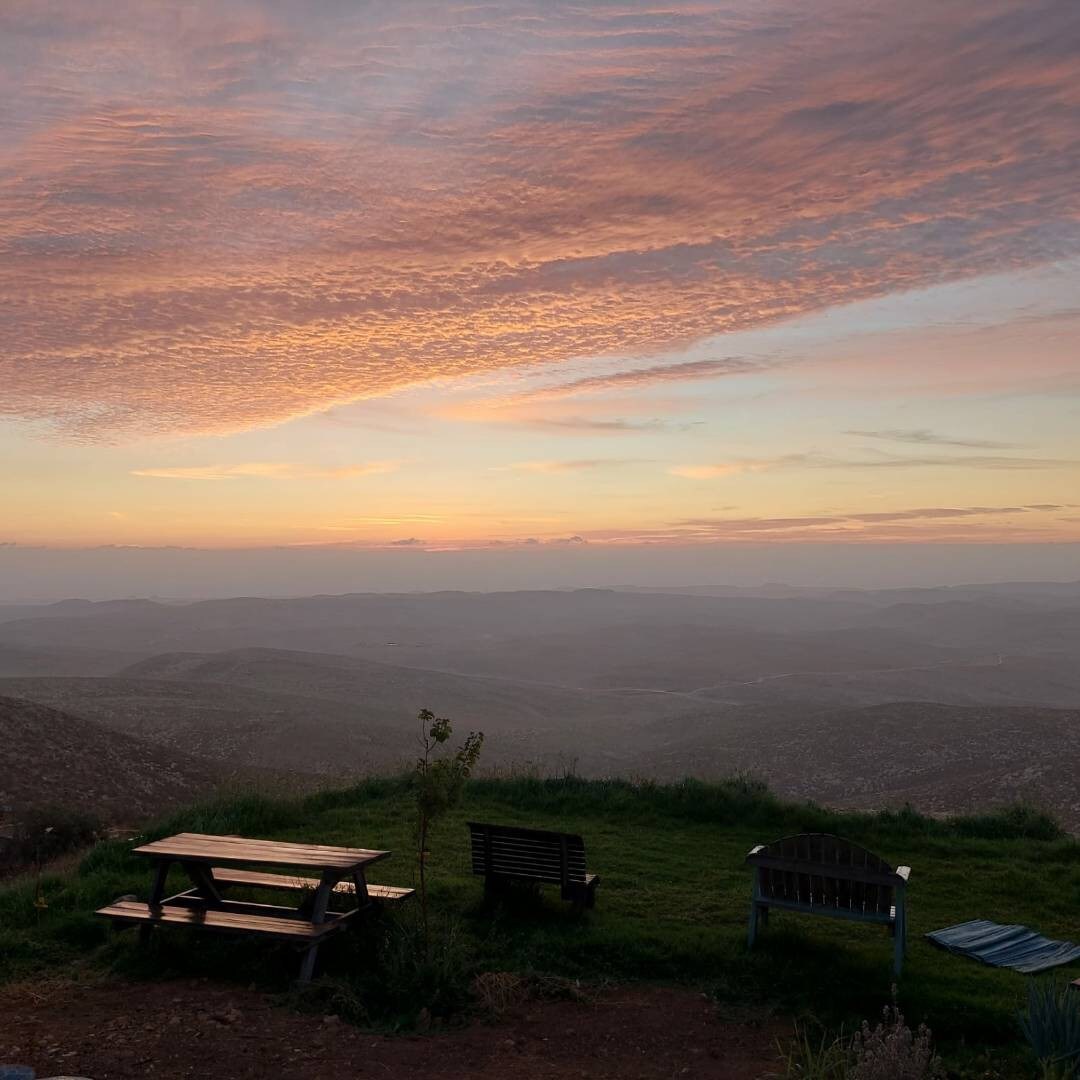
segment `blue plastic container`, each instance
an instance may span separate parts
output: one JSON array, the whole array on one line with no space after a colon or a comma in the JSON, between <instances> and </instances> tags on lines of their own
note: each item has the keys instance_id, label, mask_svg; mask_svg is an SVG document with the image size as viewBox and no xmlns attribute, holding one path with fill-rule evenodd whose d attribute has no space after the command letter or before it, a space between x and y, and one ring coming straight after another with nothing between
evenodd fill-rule
<instances>
[{"instance_id":1,"label":"blue plastic container","mask_svg":"<svg viewBox=\"0 0 1080 1080\"><path fill-rule=\"evenodd\" d=\"M0 1064L0 1080L35 1080L35 1071L31 1068L27 1066L6 1064Z\"/></svg>"}]
</instances>

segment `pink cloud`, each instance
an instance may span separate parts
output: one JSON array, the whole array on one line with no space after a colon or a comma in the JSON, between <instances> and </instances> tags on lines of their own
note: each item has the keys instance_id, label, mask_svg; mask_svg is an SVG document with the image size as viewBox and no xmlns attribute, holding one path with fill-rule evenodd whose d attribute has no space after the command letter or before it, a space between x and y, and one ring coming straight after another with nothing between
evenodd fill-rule
<instances>
[{"instance_id":1,"label":"pink cloud","mask_svg":"<svg viewBox=\"0 0 1080 1080\"><path fill-rule=\"evenodd\" d=\"M931 3L771 0L744 10L709 4L555 6L520 2L487 9L401 5L97 5L9 3L0 15L0 414L44 422L73 437L104 439L161 433L223 432L272 423L426 381L584 357L626 357L629 370L577 391L666 378L647 357L712 335L887 292L1063 258L1080 249L1080 90L1075 53L1080 11L1072 1Z\"/></svg>"}]
</instances>

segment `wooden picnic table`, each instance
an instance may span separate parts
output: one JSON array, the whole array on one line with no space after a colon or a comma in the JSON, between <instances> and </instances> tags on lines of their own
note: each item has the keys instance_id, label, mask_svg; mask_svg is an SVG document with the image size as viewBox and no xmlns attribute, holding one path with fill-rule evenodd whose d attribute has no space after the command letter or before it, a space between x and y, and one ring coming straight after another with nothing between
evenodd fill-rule
<instances>
[{"instance_id":1,"label":"wooden picnic table","mask_svg":"<svg viewBox=\"0 0 1080 1080\"><path fill-rule=\"evenodd\" d=\"M310 981L320 942L377 901L405 900L414 890L368 885L366 867L391 855L389 851L251 839L243 837L182 833L134 848L134 852L150 860L153 868L149 902L145 904L126 898L99 910L98 914L126 922L141 922L145 936L154 924L169 923L200 926L209 929L258 933L293 941L303 952L299 981ZM230 899L223 893L231 886L301 892L305 894L298 908ZM166 898L168 873L178 865L190 879L191 887ZM329 909L334 895L348 895L356 902L344 912ZM282 868L318 873L318 878L280 873ZM244 867L274 868L272 873L253 871Z\"/></svg>"}]
</instances>

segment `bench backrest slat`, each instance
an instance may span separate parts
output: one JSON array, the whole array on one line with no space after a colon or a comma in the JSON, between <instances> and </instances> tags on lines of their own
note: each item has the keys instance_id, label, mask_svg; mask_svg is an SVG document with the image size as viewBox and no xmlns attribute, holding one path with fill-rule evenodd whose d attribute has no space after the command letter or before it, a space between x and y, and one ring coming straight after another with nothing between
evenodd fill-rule
<instances>
[{"instance_id":1,"label":"bench backrest slat","mask_svg":"<svg viewBox=\"0 0 1080 1080\"><path fill-rule=\"evenodd\" d=\"M586 879L584 842L580 836L548 831L470 822L472 872L486 876L505 876L563 885L584 883Z\"/></svg>"},{"instance_id":2,"label":"bench backrest slat","mask_svg":"<svg viewBox=\"0 0 1080 1080\"><path fill-rule=\"evenodd\" d=\"M829 834L802 834L780 839L754 852L747 860L756 868L758 896L766 902L770 899L810 907L847 911L854 915L889 915L895 903L895 888L903 882L891 865L859 845Z\"/></svg>"}]
</instances>

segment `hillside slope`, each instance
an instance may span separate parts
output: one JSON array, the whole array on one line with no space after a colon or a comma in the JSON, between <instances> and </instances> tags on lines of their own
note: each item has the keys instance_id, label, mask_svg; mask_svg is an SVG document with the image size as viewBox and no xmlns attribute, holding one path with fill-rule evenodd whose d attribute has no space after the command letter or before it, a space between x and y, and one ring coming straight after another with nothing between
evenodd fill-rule
<instances>
[{"instance_id":1,"label":"hillside slope","mask_svg":"<svg viewBox=\"0 0 1080 1080\"><path fill-rule=\"evenodd\" d=\"M207 654L195 653L164 654L136 664L110 679L0 679L0 691L68 710L114 728L200 755L243 764L320 773L344 773L399 766L415 754L415 716L425 706L453 719L458 730L481 729L489 736L487 759L494 764L536 763L553 768L574 758L587 771L603 771L624 756L620 744L628 734L680 715L696 703L676 695L592 692L396 666L345 656L254 648Z\"/></svg>"},{"instance_id":2,"label":"hillside slope","mask_svg":"<svg viewBox=\"0 0 1080 1080\"><path fill-rule=\"evenodd\" d=\"M512 1042L490 1071L465 1058L450 1076L639 1077L643 1071L628 1060L608 1072L617 1044L589 1042L600 1014L625 1013L633 982L681 983L701 995L712 1026L761 1007L773 1016L814 1016L831 1030L876 1017L893 995L892 942L883 928L775 911L753 954L746 949L746 917L752 883L744 855L755 844L806 830L840 833L890 862L911 865L909 951L898 993L905 1014L930 1023L955 1076L994 1078L1030 1076L1015 1018L1030 978L942 953L924 938L925 932L975 917L1034 925L1051 937L1075 940L1080 847L1035 815L1011 814L952 822L901 815L831 814L804 803L782 803L751 784L652 783L520 779L471 781L435 830L427 858L433 926L454 928L433 938L442 967L436 982L418 962L419 975L401 974L413 937L386 931L413 925L392 917L366 933L342 936L320 950L320 966L334 995L301 1000L320 1044L348 1024L327 1023L318 1012L409 1030L419 1015L466 1005L474 975L487 973L543 975L544 996L592 996L598 984L619 987L610 1007L594 1003L572 1025L593 1051L580 1068L529 1070L552 1028L523 1049ZM113 980L81 979L88 995L112 992L125 971L139 973L138 994L151 993L145 958L135 935L113 935L92 912L126 892L146 896L148 867L115 841L48 883L46 913L35 911L32 881L0 892L0 980L16 978L36 987L60 965L88 970L108 964ZM380 848L394 854L378 866L379 883L415 886L415 797L405 777L383 778L305 799L237 799L181 812L149 832L205 831L290 841ZM134 1019L123 1072L113 1073L107 1057L114 1038L82 1043L85 1057L66 1059L90 1076L146 1077L146 1061L160 1043L145 1044L145 1026L170 1033L162 1048L172 1062L185 1049L183 985L176 977L197 978L199 1053L190 1060L197 1075L213 1030L238 1034L229 1051L246 1055L247 1022L209 1021L207 1000L229 985L284 990L296 975L295 953L223 936L188 938L178 929L163 929L153 955L154 970L171 975L161 1015ZM494 912L482 904L483 882L470 871L468 822L477 819L546 828L583 835L590 869L602 876L595 910L571 917L556 888L506 898ZM665 1076L734 1078L726 1059L695 1054ZM351 1063L327 1073L323 1052L303 1076L355 1077L357 1056L377 1036L358 1032ZM400 1048L446 1043L455 1025L424 1039L396 1038ZM125 1010L113 997L95 1015ZM1080 963L1058 972L1068 980L1080 975ZM397 1062L404 1076L429 1076ZM530 1014L542 1004L529 1000L519 1011ZM299 1045L290 1032L288 1063ZM283 1024L292 1015L276 998ZM53 1032L56 1008L45 1014ZM159 1066L151 1075L178 1075ZM702 1047L698 1031L689 1046Z\"/></svg>"},{"instance_id":3,"label":"hillside slope","mask_svg":"<svg viewBox=\"0 0 1080 1080\"><path fill-rule=\"evenodd\" d=\"M782 796L812 798L837 807L868 809L911 803L926 813L978 811L1015 800L1029 801L1054 813L1069 829L1080 830L1080 798L1075 779L1080 752L1080 710L1031 707L949 706L926 702L902 702L862 708L768 709L750 707L730 713L721 727L707 713L658 728L656 746L636 759L633 767L656 776L675 777L691 773L705 778L746 769L765 779Z\"/></svg>"},{"instance_id":4,"label":"hillside slope","mask_svg":"<svg viewBox=\"0 0 1080 1080\"><path fill-rule=\"evenodd\" d=\"M87 647L49 647L29 646L13 642L0 644L0 677L71 676L100 676L109 675L145 656L142 652L129 651L125 652Z\"/></svg>"},{"instance_id":5,"label":"hillside slope","mask_svg":"<svg viewBox=\"0 0 1080 1080\"><path fill-rule=\"evenodd\" d=\"M343 702L210 682L116 678L46 678L38 679L0 679L0 692L64 710L116 731L233 767L255 767L311 773L351 773L401 765L407 752L403 735L410 717Z\"/></svg>"},{"instance_id":6,"label":"hillside slope","mask_svg":"<svg viewBox=\"0 0 1080 1080\"><path fill-rule=\"evenodd\" d=\"M129 822L188 802L215 789L228 779L228 771L208 762L108 730L102 726L26 700L0 697L0 804L17 810L29 806L60 805L93 813L107 820Z\"/></svg>"}]
</instances>

